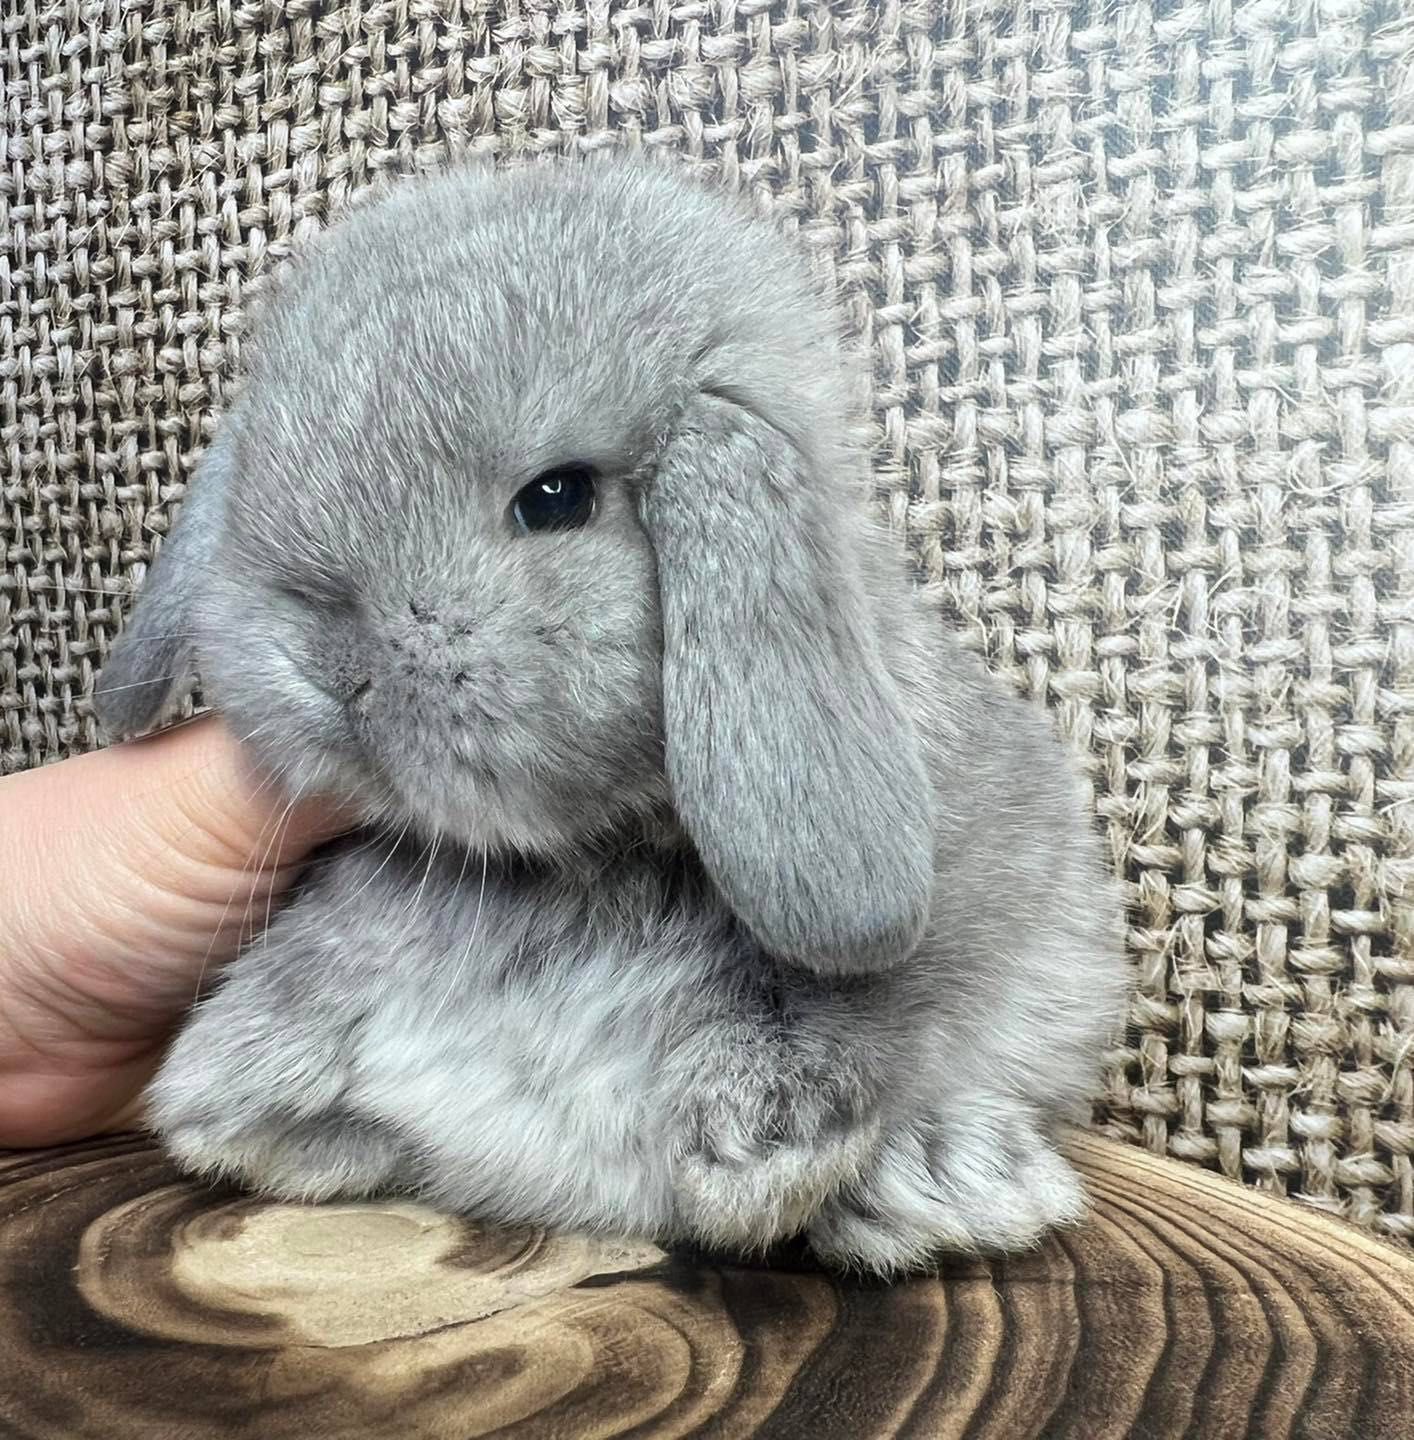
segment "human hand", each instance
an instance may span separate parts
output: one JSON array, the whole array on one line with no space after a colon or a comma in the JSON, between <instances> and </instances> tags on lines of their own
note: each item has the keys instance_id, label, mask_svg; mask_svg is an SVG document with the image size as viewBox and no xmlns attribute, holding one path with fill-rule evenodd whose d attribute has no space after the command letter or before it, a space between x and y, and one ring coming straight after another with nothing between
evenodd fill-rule
<instances>
[{"instance_id":1,"label":"human hand","mask_svg":"<svg viewBox=\"0 0 1414 1440\"><path fill-rule=\"evenodd\" d=\"M140 1124L140 1093L159 1063L167 1040L204 985L268 919L270 910L314 847L346 829L351 820L322 799L292 805L252 777L236 741L213 716L156 735L0 780L0 1147L58 1143Z\"/></svg>"}]
</instances>

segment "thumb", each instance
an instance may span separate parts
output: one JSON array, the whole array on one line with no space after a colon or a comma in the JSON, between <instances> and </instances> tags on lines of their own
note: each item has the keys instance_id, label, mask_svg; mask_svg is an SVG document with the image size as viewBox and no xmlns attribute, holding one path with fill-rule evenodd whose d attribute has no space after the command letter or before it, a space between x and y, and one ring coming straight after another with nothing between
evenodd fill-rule
<instances>
[{"instance_id":1,"label":"thumb","mask_svg":"<svg viewBox=\"0 0 1414 1440\"><path fill-rule=\"evenodd\" d=\"M186 875L205 865L230 872L277 872L300 863L312 848L350 828L357 818L325 796L292 796L254 768L247 754L217 717L208 714L186 724L82 758L84 764L104 765L106 774L92 776L110 804L117 802L125 819L120 822L148 860L159 857L176 863ZM76 784L88 779L78 773L77 761L71 775Z\"/></svg>"},{"instance_id":2,"label":"thumb","mask_svg":"<svg viewBox=\"0 0 1414 1440\"><path fill-rule=\"evenodd\" d=\"M320 797L292 802L251 768L241 747L216 717L207 716L161 733L10 777L4 783L0 806L0 848L14 861L5 883L9 904L19 913L11 936L21 954L73 958L75 966L131 975L136 966L154 982L164 969L177 981L194 958L215 965L230 957L297 873L309 850L349 828L355 819Z\"/></svg>"}]
</instances>

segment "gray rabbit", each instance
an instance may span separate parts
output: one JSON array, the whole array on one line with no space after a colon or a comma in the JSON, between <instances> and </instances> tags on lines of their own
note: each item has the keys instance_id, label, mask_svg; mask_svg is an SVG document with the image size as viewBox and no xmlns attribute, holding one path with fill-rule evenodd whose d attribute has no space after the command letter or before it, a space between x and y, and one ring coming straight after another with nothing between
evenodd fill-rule
<instances>
[{"instance_id":1,"label":"gray rabbit","mask_svg":"<svg viewBox=\"0 0 1414 1440\"><path fill-rule=\"evenodd\" d=\"M367 828L318 856L294 898L195 1010L148 1094L155 1125L181 1164L300 1199L404 1191L487 1220L594 1229L755 1253L802 1231L825 1263L883 1273L924 1265L941 1250L1014 1249L1081 1212L1082 1190L1054 1144L1061 1123L1082 1117L1124 1000L1119 908L1074 774L1044 715L988 676L951 638L873 517L850 368L836 318L787 240L743 205L659 166L618 161L459 171L392 189L324 235L265 306L248 382L203 459L180 521L101 677L98 713L115 736L150 727L193 672L266 775L292 796L320 789L358 804Z\"/></svg>"}]
</instances>

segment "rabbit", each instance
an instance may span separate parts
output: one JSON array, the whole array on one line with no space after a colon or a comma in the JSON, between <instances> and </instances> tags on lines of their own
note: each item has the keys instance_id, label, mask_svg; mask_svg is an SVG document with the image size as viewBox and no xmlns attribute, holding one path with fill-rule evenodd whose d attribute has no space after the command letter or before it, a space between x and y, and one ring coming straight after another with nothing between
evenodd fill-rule
<instances>
[{"instance_id":1,"label":"rabbit","mask_svg":"<svg viewBox=\"0 0 1414 1440\"><path fill-rule=\"evenodd\" d=\"M195 1006L146 1095L150 1121L180 1166L296 1201L406 1194L485 1222L595 1231L748 1256L801 1237L826 1267L887 1275L928 1267L948 1252L1010 1252L1083 1213L1083 1188L1060 1150L1065 1125L1082 1120L1126 993L1118 889L1103 860L1079 771L1043 710L991 675L950 630L875 508L857 401L861 378L837 310L795 241L744 201L667 165L622 159L460 168L396 185L311 243L260 310L248 376L201 459L180 517L102 671L94 703L110 736L151 729L196 676L261 776L290 798L320 791L358 809L363 828L317 853L290 901Z\"/></svg>"}]
</instances>

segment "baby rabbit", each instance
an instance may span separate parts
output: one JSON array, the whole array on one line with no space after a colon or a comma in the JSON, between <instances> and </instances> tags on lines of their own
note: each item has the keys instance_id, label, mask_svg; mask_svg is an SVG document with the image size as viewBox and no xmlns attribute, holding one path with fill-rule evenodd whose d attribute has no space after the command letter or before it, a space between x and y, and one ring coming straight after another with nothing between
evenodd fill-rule
<instances>
[{"instance_id":1,"label":"baby rabbit","mask_svg":"<svg viewBox=\"0 0 1414 1440\"><path fill-rule=\"evenodd\" d=\"M183 513L101 678L98 714L115 736L149 727L193 672L267 777L290 795L324 791L360 806L368 827L318 856L294 898L196 1009L148 1094L154 1123L180 1164L299 1199L406 1191L481 1219L639 1234L750 1253L803 1231L826 1264L885 1273L925 1265L940 1251L1018 1248L1082 1210L1081 1188L1053 1144L1059 1123L1082 1116L1124 999L1117 902L1073 772L1046 719L969 659L916 590L899 549L874 527L837 320L785 238L740 205L656 166L619 161L468 170L402 186L329 231L267 305L248 382L203 459Z\"/></svg>"}]
</instances>

